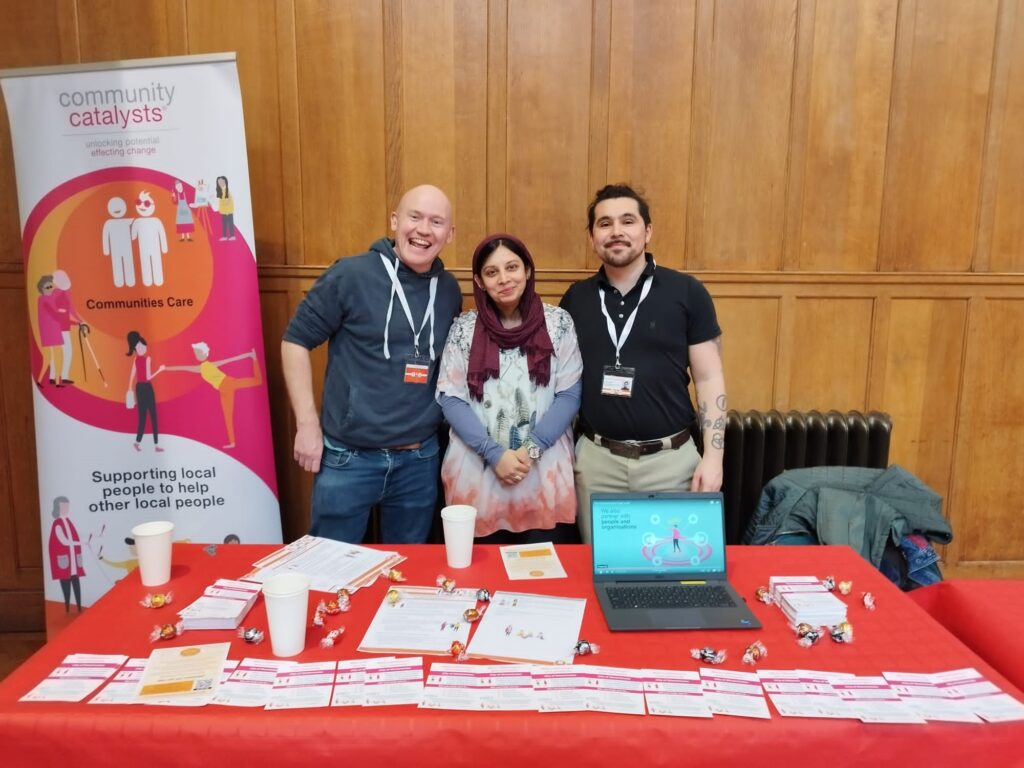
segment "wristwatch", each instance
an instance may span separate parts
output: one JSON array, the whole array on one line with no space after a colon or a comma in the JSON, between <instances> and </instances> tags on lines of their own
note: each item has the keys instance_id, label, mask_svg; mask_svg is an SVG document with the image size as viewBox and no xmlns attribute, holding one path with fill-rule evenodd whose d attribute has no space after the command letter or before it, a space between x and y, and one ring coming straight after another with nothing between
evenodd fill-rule
<instances>
[{"instance_id":1,"label":"wristwatch","mask_svg":"<svg viewBox=\"0 0 1024 768\"><path fill-rule=\"evenodd\" d=\"M525 444L527 450L527 454L530 459L535 461L540 459L543 454L543 449L536 443L529 439Z\"/></svg>"}]
</instances>

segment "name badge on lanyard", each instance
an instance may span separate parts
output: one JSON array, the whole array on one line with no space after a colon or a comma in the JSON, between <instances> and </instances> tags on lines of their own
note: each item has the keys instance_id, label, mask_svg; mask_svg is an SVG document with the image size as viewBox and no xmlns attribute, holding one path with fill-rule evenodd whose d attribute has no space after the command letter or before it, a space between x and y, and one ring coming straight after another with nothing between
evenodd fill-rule
<instances>
[{"instance_id":1,"label":"name badge on lanyard","mask_svg":"<svg viewBox=\"0 0 1024 768\"><path fill-rule=\"evenodd\" d=\"M413 384L426 385L429 381L430 366L431 362L430 358L422 355L411 354L406 356L404 378L404 382L408 384Z\"/></svg>"},{"instance_id":2,"label":"name badge on lanyard","mask_svg":"<svg viewBox=\"0 0 1024 768\"><path fill-rule=\"evenodd\" d=\"M638 303L626 321L621 336L617 332L615 325L607 309L605 301L605 294L603 288L598 289L600 305L605 318L610 339L615 349L615 365L604 365L601 391L601 395L632 398L636 374L636 368L621 365L620 353L633 327L640 306L649 293L653 279L653 275L648 275L644 282Z\"/></svg>"},{"instance_id":3,"label":"name badge on lanyard","mask_svg":"<svg viewBox=\"0 0 1024 768\"><path fill-rule=\"evenodd\" d=\"M387 314L384 337L384 357L389 360L391 356L388 341L388 329L392 315L395 295L399 301L413 334L414 353L405 357L404 383L410 384L425 385L429 382L430 368L434 355L434 308L437 285L437 276L430 279L428 304L423 319L417 330L404 290L398 278L396 267L381 253L381 259L392 282L392 289ZM421 355L419 345L419 336L429 321L430 328L429 355Z\"/></svg>"}]
</instances>

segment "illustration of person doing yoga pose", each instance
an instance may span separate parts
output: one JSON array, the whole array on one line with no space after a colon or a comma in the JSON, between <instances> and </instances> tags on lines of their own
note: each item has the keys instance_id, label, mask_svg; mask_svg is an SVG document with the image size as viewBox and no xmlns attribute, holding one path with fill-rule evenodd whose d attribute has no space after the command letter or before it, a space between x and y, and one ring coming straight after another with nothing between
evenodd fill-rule
<instances>
[{"instance_id":1,"label":"illustration of person doing yoga pose","mask_svg":"<svg viewBox=\"0 0 1024 768\"><path fill-rule=\"evenodd\" d=\"M219 394L228 440L223 448L230 449L235 447L235 434L233 417L235 394L238 390L260 386L263 382L263 375L254 349L236 356L216 361L209 360L210 348L205 342L192 343L192 348L199 364L194 366L165 366L164 371L186 371L196 373ZM252 359L252 375L247 377L236 377L223 372L221 367L248 358Z\"/></svg>"}]
</instances>

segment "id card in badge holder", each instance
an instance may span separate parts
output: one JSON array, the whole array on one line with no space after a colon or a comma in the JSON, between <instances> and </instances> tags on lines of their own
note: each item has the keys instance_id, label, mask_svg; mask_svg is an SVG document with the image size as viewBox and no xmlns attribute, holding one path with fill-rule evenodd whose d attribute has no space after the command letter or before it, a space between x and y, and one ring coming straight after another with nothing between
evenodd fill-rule
<instances>
[{"instance_id":1,"label":"id card in badge holder","mask_svg":"<svg viewBox=\"0 0 1024 768\"><path fill-rule=\"evenodd\" d=\"M631 367L618 367L609 365L604 367L601 394L610 396L631 398L635 376L635 369Z\"/></svg>"},{"instance_id":2,"label":"id card in badge holder","mask_svg":"<svg viewBox=\"0 0 1024 768\"><path fill-rule=\"evenodd\" d=\"M406 356L405 361L404 382L410 384L426 385L429 381L430 364L431 360L427 356L411 354Z\"/></svg>"}]
</instances>

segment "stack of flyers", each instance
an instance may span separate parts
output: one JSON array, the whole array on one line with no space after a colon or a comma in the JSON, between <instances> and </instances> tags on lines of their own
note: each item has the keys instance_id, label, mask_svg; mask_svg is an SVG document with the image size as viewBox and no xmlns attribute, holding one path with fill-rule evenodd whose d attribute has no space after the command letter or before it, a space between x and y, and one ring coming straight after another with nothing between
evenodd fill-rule
<instances>
[{"instance_id":1,"label":"stack of flyers","mask_svg":"<svg viewBox=\"0 0 1024 768\"><path fill-rule=\"evenodd\" d=\"M220 579L204 590L204 594L179 612L185 629L236 629L252 607L260 593L261 586L254 582Z\"/></svg>"},{"instance_id":2,"label":"stack of flyers","mask_svg":"<svg viewBox=\"0 0 1024 768\"><path fill-rule=\"evenodd\" d=\"M806 623L816 626L826 625L831 626L846 620L847 612L846 604L826 589L821 579L815 576L772 576L769 581L769 589L774 600L792 624Z\"/></svg>"}]
</instances>

